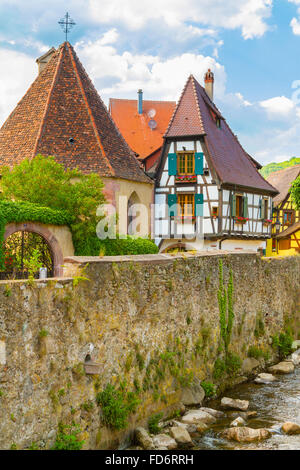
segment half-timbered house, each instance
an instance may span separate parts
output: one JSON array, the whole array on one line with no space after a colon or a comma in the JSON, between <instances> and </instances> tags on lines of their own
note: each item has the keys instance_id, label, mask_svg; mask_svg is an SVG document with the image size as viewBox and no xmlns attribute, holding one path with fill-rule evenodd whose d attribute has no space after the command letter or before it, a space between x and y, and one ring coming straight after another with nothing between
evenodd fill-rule
<instances>
[{"instance_id":1,"label":"half-timbered house","mask_svg":"<svg viewBox=\"0 0 300 470\"><path fill-rule=\"evenodd\" d=\"M267 178L268 182L277 188L280 193L273 199L273 208L272 238L267 243L267 256L289 256L300 253L300 210L296 210L290 195L290 187L292 183L300 174L300 164L271 173Z\"/></svg>"},{"instance_id":2,"label":"half-timbered house","mask_svg":"<svg viewBox=\"0 0 300 470\"><path fill-rule=\"evenodd\" d=\"M155 240L161 251L168 251L174 248L185 250L195 249L200 250L222 249L253 250L264 249L271 230L268 222L271 218L272 198L278 191L257 172L261 167L243 148L213 101L213 73L209 70L205 75L205 90L192 75L188 79L165 134L162 152L156 175L154 227Z\"/></svg>"}]
</instances>

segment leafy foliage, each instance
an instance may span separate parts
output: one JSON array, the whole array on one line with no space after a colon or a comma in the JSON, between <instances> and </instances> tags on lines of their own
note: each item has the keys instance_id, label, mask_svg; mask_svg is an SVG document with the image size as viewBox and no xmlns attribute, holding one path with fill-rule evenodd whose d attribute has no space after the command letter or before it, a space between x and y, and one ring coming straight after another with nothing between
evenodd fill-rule
<instances>
[{"instance_id":1,"label":"leafy foliage","mask_svg":"<svg viewBox=\"0 0 300 470\"><path fill-rule=\"evenodd\" d=\"M161 430L161 429L158 424L162 418L163 417L163 413L161 412L151 416L148 420L148 428L150 433L153 434L158 434Z\"/></svg>"},{"instance_id":2,"label":"leafy foliage","mask_svg":"<svg viewBox=\"0 0 300 470\"><path fill-rule=\"evenodd\" d=\"M294 203L297 209L300 209L300 176L298 176L294 181L291 186L291 194L292 200Z\"/></svg>"},{"instance_id":3,"label":"leafy foliage","mask_svg":"<svg viewBox=\"0 0 300 470\"><path fill-rule=\"evenodd\" d=\"M79 427L73 423L72 425L64 425L60 423L55 443L51 450L81 450L84 443L84 441L79 439L78 435L81 431Z\"/></svg>"},{"instance_id":4,"label":"leafy foliage","mask_svg":"<svg viewBox=\"0 0 300 470\"><path fill-rule=\"evenodd\" d=\"M280 359L282 359L289 355L292 351L292 347L293 339L291 334L288 330L287 332L283 332L278 335L274 335L272 339L272 348L277 349Z\"/></svg>"},{"instance_id":5,"label":"leafy foliage","mask_svg":"<svg viewBox=\"0 0 300 470\"><path fill-rule=\"evenodd\" d=\"M127 425L129 415L135 411L139 403L137 396L134 392L126 392L126 384L121 383L120 388L117 389L109 383L103 391L98 393L96 397L97 403L101 406L103 414L103 419L106 425L114 429L124 429Z\"/></svg>"},{"instance_id":6,"label":"leafy foliage","mask_svg":"<svg viewBox=\"0 0 300 470\"><path fill-rule=\"evenodd\" d=\"M227 354L231 336L233 324L234 317L233 306L233 274L231 269L230 272L230 276L227 290L224 286L223 273L223 265L221 259L219 262L219 282L218 301L219 305L220 325L221 337L223 340L225 348L225 353Z\"/></svg>"},{"instance_id":7,"label":"leafy foliage","mask_svg":"<svg viewBox=\"0 0 300 470\"><path fill-rule=\"evenodd\" d=\"M269 174L282 169L295 165L300 164L300 158L294 157L290 158L292 159L286 161L277 163L273 163L273 162L264 166L260 171L260 172L264 178L267 178Z\"/></svg>"},{"instance_id":8,"label":"leafy foliage","mask_svg":"<svg viewBox=\"0 0 300 470\"><path fill-rule=\"evenodd\" d=\"M212 397L215 395L216 391L216 387L212 382L206 381L202 381L201 383L201 387L203 388L206 397Z\"/></svg>"}]
</instances>

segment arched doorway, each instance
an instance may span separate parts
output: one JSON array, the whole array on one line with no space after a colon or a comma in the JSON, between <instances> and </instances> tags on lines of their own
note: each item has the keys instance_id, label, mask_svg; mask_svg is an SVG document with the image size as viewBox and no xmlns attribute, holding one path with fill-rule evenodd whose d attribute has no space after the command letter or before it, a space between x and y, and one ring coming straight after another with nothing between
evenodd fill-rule
<instances>
[{"instance_id":1,"label":"arched doorway","mask_svg":"<svg viewBox=\"0 0 300 470\"><path fill-rule=\"evenodd\" d=\"M27 223L11 223L6 226L3 249L5 258L5 270L0 273L1 279L6 278L23 279L28 277L28 270L26 261L31 257L35 249L38 254L38 259L42 266L47 269L47 277L55 277L62 276L63 254L60 246L56 238L47 227L41 224L29 222ZM39 278L39 269L34 275Z\"/></svg>"},{"instance_id":2,"label":"arched doorway","mask_svg":"<svg viewBox=\"0 0 300 470\"><path fill-rule=\"evenodd\" d=\"M137 220L140 214L140 213L135 206L135 205L140 204L140 200L136 192L134 191L131 195L128 201L127 215L128 225L127 224L128 229L127 231L128 235L134 235L138 232L139 232L140 228L139 223L137 226Z\"/></svg>"}]
</instances>

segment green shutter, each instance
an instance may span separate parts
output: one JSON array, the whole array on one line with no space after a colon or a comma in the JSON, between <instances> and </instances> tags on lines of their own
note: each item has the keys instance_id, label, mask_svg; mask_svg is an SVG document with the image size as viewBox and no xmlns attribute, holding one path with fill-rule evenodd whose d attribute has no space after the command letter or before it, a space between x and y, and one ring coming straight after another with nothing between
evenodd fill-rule
<instances>
[{"instance_id":1,"label":"green shutter","mask_svg":"<svg viewBox=\"0 0 300 470\"><path fill-rule=\"evenodd\" d=\"M260 197L259 205L260 213L259 215L260 219L264 219L265 218L264 209L263 199L261 198Z\"/></svg>"},{"instance_id":2,"label":"green shutter","mask_svg":"<svg viewBox=\"0 0 300 470\"><path fill-rule=\"evenodd\" d=\"M203 198L203 194L195 194L195 215L203 217L203 204L204 200Z\"/></svg>"},{"instance_id":3,"label":"green shutter","mask_svg":"<svg viewBox=\"0 0 300 470\"><path fill-rule=\"evenodd\" d=\"M233 194L231 196L231 216L235 217L236 215L236 196L237 195Z\"/></svg>"},{"instance_id":4,"label":"green shutter","mask_svg":"<svg viewBox=\"0 0 300 470\"><path fill-rule=\"evenodd\" d=\"M195 174L198 175L203 175L203 153L195 153Z\"/></svg>"},{"instance_id":5,"label":"green shutter","mask_svg":"<svg viewBox=\"0 0 300 470\"><path fill-rule=\"evenodd\" d=\"M249 197L245 196L243 198L243 217L247 218L248 216L248 198Z\"/></svg>"},{"instance_id":6,"label":"green shutter","mask_svg":"<svg viewBox=\"0 0 300 470\"><path fill-rule=\"evenodd\" d=\"M169 217L172 216L176 216L177 214L177 195L175 194L168 194L168 213Z\"/></svg>"},{"instance_id":7,"label":"green shutter","mask_svg":"<svg viewBox=\"0 0 300 470\"><path fill-rule=\"evenodd\" d=\"M171 175L176 176L177 172L177 154L175 153L169 153L168 156L168 173L171 177Z\"/></svg>"}]
</instances>

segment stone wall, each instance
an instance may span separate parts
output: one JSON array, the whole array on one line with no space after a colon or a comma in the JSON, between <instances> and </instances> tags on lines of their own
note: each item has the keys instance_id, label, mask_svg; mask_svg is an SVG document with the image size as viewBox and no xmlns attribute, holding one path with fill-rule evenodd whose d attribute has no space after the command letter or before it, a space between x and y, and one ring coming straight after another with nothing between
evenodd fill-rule
<instances>
[{"instance_id":1,"label":"stone wall","mask_svg":"<svg viewBox=\"0 0 300 470\"><path fill-rule=\"evenodd\" d=\"M74 278L38 281L31 285L22 281L0 282L0 449L8 449L13 443L19 448L26 448L34 442L48 449L53 443L59 422L68 423L74 421L80 425L86 449L113 448L124 443L138 423L144 423L150 415L162 410L166 413L179 407L182 392L192 381L211 380L215 360L220 354L219 312L217 299L219 260L223 262L226 285L231 266L234 276L235 317L230 350L245 359L250 345L255 345L273 355L269 337L282 329L291 318L295 336L300 332L299 289L300 257L264 260L253 254L218 253L179 256L161 255L103 258L70 258L65 260L65 268ZM117 386L124 381L128 390L136 391L140 402L137 412L130 417L126 431L113 431L104 426L95 397L108 383ZM90 356L95 363L96 376L85 374L84 362ZM261 331L255 333L259 321Z\"/></svg>"}]
</instances>

